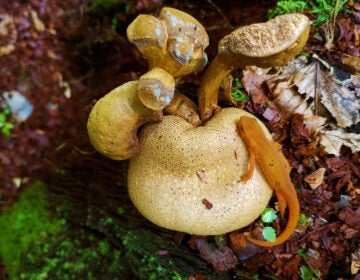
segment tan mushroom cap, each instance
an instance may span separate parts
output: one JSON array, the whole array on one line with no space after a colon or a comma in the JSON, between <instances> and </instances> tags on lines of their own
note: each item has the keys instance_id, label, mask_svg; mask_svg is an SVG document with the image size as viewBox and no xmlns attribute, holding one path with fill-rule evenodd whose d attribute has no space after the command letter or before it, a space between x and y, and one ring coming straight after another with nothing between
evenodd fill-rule
<instances>
[{"instance_id":1,"label":"tan mushroom cap","mask_svg":"<svg viewBox=\"0 0 360 280\"><path fill-rule=\"evenodd\" d=\"M201 71L207 63L207 56L204 51L209 43L209 38L204 27L194 18L188 14L173 8L165 7L160 12L159 18L149 15L138 15L135 19L127 28L127 36L129 41L135 44L140 52L147 60L149 64L149 68L159 67L164 69L175 77L184 76L191 73Z\"/></svg>"},{"instance_id":2,"label":"tan mushroom cap","mask_svg":"<svg viewBox=\"0 0 360 280\"><path fill-rule=\"evenodd\" d=\"M130 81L114 89L103 97L99 99L92 109L88 118L87 127L90 142L97 151L109 158L116 160L121 160L128 159L135 155L139 150L139 145L137 137L137 131L140 126L148 122L154 122L162 120L162 112L149 109L142 104L139 99L137 93L138 81Z\"/></svg>"},{"instance_id":3,"label":"tan mushroom cap","mask_svg":"<svg viewBox=\"0 0 360 280\"><path fill-rule=\"evenodd\" d=\"M142 130L139 139L141 147L141 152L131 159L128 174L128 189L131 200L142 215L158 226L177 231L201 235L214 235L226 233L246 226L258 217L269 201L272 194L272 189L256 167L253 177L246 183L239 182L240 176L246 172L249 160L246 146L237 134L236 124L242 115L253 116L242 110L233 108L219 110L204 126L195 127L178 116L165 116L161 123L146 125ZM269 138L269 134L265 127L260 123Z\"/></svg>"},{"instance_id":4,"label":"tan mushroom cap","mask_svg":"<svg viewBox=\"0 0 360 280\"><path fill-rule=\"evenodd\" d=\"M137 46L138 49L146 59L148 59L150 64L153 65L155 62L163 57L167 51L167 45L168 37L166 28L163 22L153 16L140 14L134 20L127 28L126 32L129 41Z\"/></svg>"},{"instance_id":5,"label":"tan mushroom cap","mask_svg":"<svg viewBox=\"0 0 360 280\"><path fill-rule=\"evenodd\" d=\"M264 23L258 23L245 26L239 28L223 38L219 43L218 50L220 60L222 63L236 67L243 67L253 65L264 68L268 67L281 66L285 64L293 58L304 46L308 38L310 27L310 20L303 14L296 13L292 14L280 15Z\"/></svg>"},{"instance_id":6,"label":"tan mushroom cap","mask_svg":"<svg viewBox=\"0 0 360 280\"><path fill-rule=\"evenodd\" d=\"M138 94L139 98L144 105L149 108L153 110L161 110L168 105L169 105L174 95L175 87L175 81L172 75L168 73L168 72L161 68L154 68L149 71L140 77L138 87Z\"/></svg>"},{"instance_id":7,"label":"tan mushroom cap","mask_svg":"<svg viewBox=\"0 0 360 280\"><path fill-rule=\"evenodd\" d=\"M200 22L190 15L186 13L176 9L168 7L164 7L161 11L159 15L159 19L164 22L165 26L166 26L169 38L169 48L170 52L176 61L177 60L180 64L184 64L190 60L195 49L199 49L204 50L209 44L209 38L207 33L205 29Z\"/></svg>"}]
</instances>

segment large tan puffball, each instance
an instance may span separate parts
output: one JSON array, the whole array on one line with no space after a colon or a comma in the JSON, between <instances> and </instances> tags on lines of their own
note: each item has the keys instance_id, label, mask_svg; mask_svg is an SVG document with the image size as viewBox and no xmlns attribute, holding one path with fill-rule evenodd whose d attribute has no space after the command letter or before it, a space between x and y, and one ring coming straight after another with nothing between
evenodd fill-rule
<instances>
[{"instance_id":1,"label":"large tan puffball","mask_svg":"<svg viewBox=\"0 0 360 280\"><path fill-rule=\"evenodd\" d=\"M226 233L243 227L255 220L267 205L272 194L272 189L257 167L252 178L245 183L239 182L240 176L247 171L249 159L247 148L237 133L236 123L242 115L253 116L242 110L234 108L228 108L219 110L204 126L195 127L178 116L165 116L162 122L145 126L142 130L139 138L140 152L131 159L128 174L128 189L131 200L143 216L158 226L177 231L200 235L214 235ZM266 128L260 123L267 136L271 137Z\"/></svg>"}]
</instances>

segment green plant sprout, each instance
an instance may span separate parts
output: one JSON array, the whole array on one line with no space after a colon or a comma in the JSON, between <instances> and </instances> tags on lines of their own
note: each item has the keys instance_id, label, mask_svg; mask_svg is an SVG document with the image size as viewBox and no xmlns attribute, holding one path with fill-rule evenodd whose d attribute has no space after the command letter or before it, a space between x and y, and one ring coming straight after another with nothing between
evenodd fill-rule
<instances>
[{"instance_id":1,"label":"green plant sprout","mask_svg":"<svg viewBox=\"0 0 360 280\"><path fill-rule=\"evenodd\" d=\"M4 108L3 109L1 113L0 111L0 126L1 132L4 136L9 137L11 133L11 131L14 127L14 124L10 122L9 121L9 116L11 115L11 111L10 108L6 107Z\"/></svg>"},{"instance_id":2,"label":"green plant sprout","mask_svg":"<svg viewBox=\"0 0 360 280\"><path fill-rule=\"evenodd\" d=\"M321 279L321 272L317 269L313 269L305 265L302 265L300 268L300 275L302 280L317 280Z\"/></svg>"},{"instance_id":3,"label":"green plant sprout","mask_svg":"<svg viewBox=\"0 0 360 280\"><path fill-rule=\"evenodd\" d=\"M234 101L244 103L249 101L249 97L247 93L243 90L243 86L242 83L239 78L234 78L233 83L233 85L234 91L232 91L231 96Z\"/></svg>"},{"instance_id":4,"label":"green plant sprout","mask_svg":"<svg viewBox=\"0 0 360 280\"><path fill-rule=\"evenodd\" d=\"M262 211L261 216L261 221L264 223L271 223L278 217L276 214L274 209L270 208L266 208ZM276 232L274 228L270 226L265 226L264 228L263 226L262 234L265 240L271 242L275 242L276 238Z\"/></svg>"},{"instance_id":5,"label":"green plant sprout","mask_svg":"<svg viewBox=\"0 0 360 280\"><path fill-rule=\"evenodd\" d=\"M269 10L267 15L269 19L273 18L277 15L286 14L304 11L304 10L308 9L308 1L300 0L289 0L287 1L277 1L276 6L275 8Z\"/></svg>"},{"instance_id":6,"label":"green plant sprout","mask_svg":"<svg viewBox=\"0 0 360 280\"><path fill-rule=\"evenodd\" d=\"M270 226L267 226L263 228L262 233L263 236L265 240L271 242L275 242L276 240L276 232L274 228Z\"/></svg>"},{"instance_id":7,"label":"green plant sprout","mask_svg":"<svg viewBox=\"0 0 360 280\"><path fill-rule=\"evenodd\" d=\"M309 254L304 250L306 249L301 248L299 249L298 250L298 254L306 260L308 260L310 258Z\"/></svg>"},{"instance_id":8,"label":"green plant sprout","mask_svg":"<svg viewBox=\"0 0 360 280\"><path fill-rule=\"evenodd\" d=\"M299 216L298 225L306 228L312 225L313 223L313 219L310 217L308 217L304 214L300 214Z\"/></svg>"},{"instance_id":9,"label":"green plant sprout","mask_svg":"<svg viewBox=\"0 0 360 280\"><path fill-rule=\"evenodd\" d=\"M261 220L266 223L270 223L272 222L278 217L275 212L274 209L270 208L266 208L262 211L261 216Z\"/></svg>"},{"instance_id":10,"label":"green plant sprout","mask_svg":"<svg viewBox=\"0 0 360 280\"><path fill-rule=\"evenodd\" d=\"M317 16L317 18L313 21L312 25L316 27L317 26L322 23L327 22L334 18L340 11L343 7L347 0L314 0L310 1L298 0L289 0L285 1L278 1L275 8L269 10L268 15L269 20L277 15L292 13L296 12L307 11Z\"/></svg>"}]
</instances>

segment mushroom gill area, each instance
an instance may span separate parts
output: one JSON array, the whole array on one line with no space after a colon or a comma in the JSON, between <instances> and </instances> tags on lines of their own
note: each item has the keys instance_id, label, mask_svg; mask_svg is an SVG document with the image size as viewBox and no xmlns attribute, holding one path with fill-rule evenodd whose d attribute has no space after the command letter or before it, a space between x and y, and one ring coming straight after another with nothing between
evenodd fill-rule
<instances>
[{"instance_id":1,"label":"mushroom gill area","mask_svg":"<svg viewBox=\"0 0 360 280\"><path fill-rule=\"evenodd\" d=\"M128 189L131 200L142 215L158 226L173 230L200 235L213 235L226 233L243 227L255 220L267 205L272 194L272 189L257 167L252 178L246 184L239 181L241 175L247 171L249 159L246 146L238 135L236 123L242 115L253 117L252 115L242 110L234 108L226 108L219 111L203 126L195 127L180 117L174 116L165 116L160 123L146 125L142 130L139 139L141 148L139 153L131 159L128 174ZM264 125L259 122L266 135L271 137Z\"/></svg>"}]
</instances>

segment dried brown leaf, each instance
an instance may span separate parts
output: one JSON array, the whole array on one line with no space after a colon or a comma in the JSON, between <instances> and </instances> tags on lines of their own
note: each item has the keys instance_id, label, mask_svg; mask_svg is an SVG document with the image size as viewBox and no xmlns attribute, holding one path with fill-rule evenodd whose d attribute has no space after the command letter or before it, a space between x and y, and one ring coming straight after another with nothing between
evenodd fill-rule
<instances>
[{"instance_id":1,"label":"dried brown leaf","mask_svg":"<svg viewBox=\"0 0 360 280\"><path fill-rule=\"evenodd\" d=\"M325 130L321 131L320 136L320 144L324 147L326 152L330 154L339 155L341 146L343 145L348 147L351 148L352 152L355 152L360 151L360 134L348 133L341 129L336 129L338 130Z\"/></svg>"},{"instance_id":2,"label":"dried brown leaf","mask_svg":"<svg viewBox=\"0 0 360 280\"><path fill-rule=\"evenodd\" d=\"M324 176L326 169L324 168L320 168L318 169L312 173L308 175L304 178L304 181L308 183L313 190L320 186L323 182L324 178Z\"/></svg>"},{"instance_id":3,"label":"dried brown leaf","mask_svg":"<svg viewBox=\"0 0 360 280\"><path fill-rule=\"evenodd\" d=\"M283 75L274 78L268 81L267 80L267 84L270 89L272 94L275 98L271 104L270 108L274 106L277 110L283 121L288 120L291 116L295 114L299 114L303 116L305 125L311 135L315 134L321 129L327 119L315 115L311 106L306 102L307 100L297 92L293 85L293 75Z\"/></svg>"},{"instance_id":4,"label":"dried brown leaf","mask_svg":"<svg viewBox=\"0 0 360 280\"><path fill-rule=\"evenodd\" d=\"M254 104L258 104L265 105L268 101L268 99L265 93L265 91L263 87L264 82L270 79L274 75L267 74L266 70L258 67L252 66L243 71L243 75L242 82L245 89L249 94L251 97L252 101Z\"/></svg>"},{"instance_id":5,"label":"dried brown leaf","mask_svg":"<svg viewBox=\"0 0 360 280\"><path fill-rule=\"evenodd\" d=\"M354 72L360 73L360 57L349 56L343 55L342 58L342 62L347 65L354 69L356 71Z\"/></svg>"},{"instance_id":6,"label":"dried brown leaf","mask_svg":"<svg viewBox=\"0 0 360 280\"><path fill-rule=\"evenodd\" d=\"M321 112L322 110L321 106L318 100L320 100L321 104L326 108L336 120L339 127L347 127L352 125L359 121L359 116L360 104L353 91L351 91L345 87L337 83L331 73L321 69L318 62L314 62L303 68L299 69L294 76L294 82L297 86L300 93L306 94L307 98L312 98L314 103L313 104L315 111Z\"/></svg>"}]
</instances>

